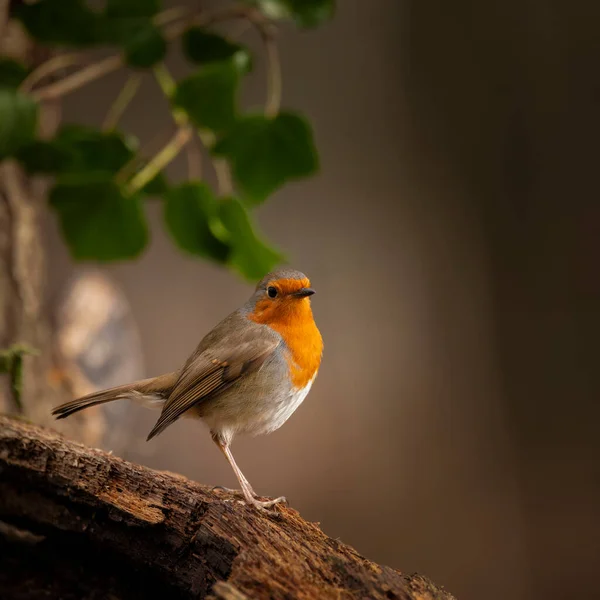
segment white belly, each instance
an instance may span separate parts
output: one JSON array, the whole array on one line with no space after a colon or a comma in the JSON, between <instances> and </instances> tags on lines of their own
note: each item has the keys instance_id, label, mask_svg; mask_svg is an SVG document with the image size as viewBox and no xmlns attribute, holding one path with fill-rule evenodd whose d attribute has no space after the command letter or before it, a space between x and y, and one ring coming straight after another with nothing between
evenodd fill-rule
<instances>
[{"instance_id":1,"label":"white belly","mask_svg":"<svg viewBox=\"0 0 600 600\"><path fill-rule=\"evenodd\" d=\"M255 430L256 433L270 433L276 430L284 424L300 405L304 400L308 394L314 381L315 377L313 377L304 388L292 392L286 397L269 408L265 413L261 423Z\"/></svg>"}]
</instances>

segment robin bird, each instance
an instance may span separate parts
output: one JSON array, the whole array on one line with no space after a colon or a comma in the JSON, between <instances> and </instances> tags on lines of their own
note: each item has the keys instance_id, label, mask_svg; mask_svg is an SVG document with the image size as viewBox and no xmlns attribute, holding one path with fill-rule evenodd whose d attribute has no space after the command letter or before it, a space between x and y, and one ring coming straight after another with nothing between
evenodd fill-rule
<instances>
[{"instance_id":1,"label":"robin bird","mask_svg":"<svg viewBox=\"0 0 600 600\"><path fill-rule=\"evenodd\" d=\"M240 433L259 434L269 433L281 427L305 399L316 377L322 359L323 341L312 314L310 297L315 293L304 273L289 269L282 269L266 275L257 285L254 293L243 307L230 314L205 336L181 370L90 394L66 403L54 409L52 413L60 419L86 408L115 400L128 399L152 408L161 408L161 414L147 439L153 438L182 416L200 418L208 425L213 440L225 456L235 473L246 501L259 509L266 509L286 500L283 496L269 501L261 501L235 462L230 446L235 435Z\"/></svg>"}]
</instances>

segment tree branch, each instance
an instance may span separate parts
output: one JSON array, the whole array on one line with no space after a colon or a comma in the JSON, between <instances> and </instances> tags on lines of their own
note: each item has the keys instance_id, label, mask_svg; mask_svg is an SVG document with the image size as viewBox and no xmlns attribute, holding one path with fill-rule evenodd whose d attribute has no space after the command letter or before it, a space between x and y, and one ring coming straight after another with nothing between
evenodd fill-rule
<instances>
[{"instance_id":1,"label":"tree branch","mask_svg":"<svg viewBox=\"0 0 600 600\"><path fill-rule=\"evenodd\" d=\"M282 84L281 67L278 48L275 37L276 28L257 10L251 8L246 11L245 16L257 30L263 42L267 58L267 89L265 107L265 115L268 117L275 117L278 113L280 109L282 94Z\"/></svg>"},{"instance_id":2,"label":"tree branch","mask_svg":"<svg viewBox=\"0 0 600 600\"><path fill-rule=\"evenodd\" d=\"M281 70L278 47L273 37L270 34L267 38L263 36L265 45L268 63L267 74L267 95L265 107L265 115L268 117L275 117L279 112L281 104L282 92L282 83Z\"/></svg>"},{"instance_id":3,"label":"tree branch","mask_svg":"<svg viewBox=\"0 0 600 600\"><path fill-rule=\"evenodd\" d=\"M82 87L88 83L117 70L124 65L122 56L111 56L88 66L67 77L32 92L32 97L38 101L47 100L57 98Z\"/></svg>"},{"instance_id":4,"label":"tree branch","mask_svg":"<svg viewBox=\"0 0 600 600\"><path fill-rule=\"evenodd\" d=\"M0 592L3 597L32 598L43 588L45 598L74 597L83 599L115 596L123 599L155 597L237 599L355 598L411 600L453 600L451 595L420 576L406 576L393 569L377 565L358 555L353 549L323 534L317 525L304 521L294 509L281 508L278 518L265 515L241 503L230 492L214 491L176 475L154 471L66 440L51 431L0 416L0 518L6 525L0 529Z\"/></svg>"},{"instance_id":5,"label":"tree branch","mask_svg":"<svg viewBox=\"0 0 600 600\"><path fill-rule=\"evenodd\" d=\"M122 116L139 89L143 76L139 73L135 73L129 76L129 77L120 91L117 97L111 106L103 123L103 131L109 131L115 129Z\"/></svg>"},{"instance_id":6,"label":"tree branch","mask_svg":"<svg viewBox=\"0 0 600 600\"><path fill-rule=\"evenodd\" d=\"M68 53L54 56L41 64L27 76L20 86L20 90L24 92L30 92L36 84L44 78L60 70L85 61L87 57L80 53Z\"/></svg>"}]
</instances>

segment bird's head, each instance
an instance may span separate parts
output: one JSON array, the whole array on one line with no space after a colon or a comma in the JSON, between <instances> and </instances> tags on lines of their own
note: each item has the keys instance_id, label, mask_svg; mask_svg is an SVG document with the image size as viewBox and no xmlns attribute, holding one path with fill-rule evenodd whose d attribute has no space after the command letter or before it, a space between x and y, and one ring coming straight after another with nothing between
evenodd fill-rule
<instances>
[{"instance_id":1,"label":"bird's head","mask_svg":"<svg viewBox=\"0 0 600 600\"><path fill-rule=\"evenodd\" d=\"M316 292L310 286L310 281L303 273L290 269L281 269L268 274L258 283L255 292L250 300L250 318L258 323L270 325L277 323L288 324L305 319L313 319L309 298Z\"/></svg>"}]
</instances>

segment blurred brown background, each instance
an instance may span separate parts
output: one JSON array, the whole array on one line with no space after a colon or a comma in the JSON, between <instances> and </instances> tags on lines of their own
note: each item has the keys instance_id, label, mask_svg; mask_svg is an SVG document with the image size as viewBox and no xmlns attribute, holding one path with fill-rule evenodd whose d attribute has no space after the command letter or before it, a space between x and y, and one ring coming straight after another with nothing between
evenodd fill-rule
<instances>
[{"instance_id":1,"label":"blurred brown background","mask_svg":"<svg viewBox=\"0 0 600 600\"><path fill-rule=\"evenodd\" d=\"M336 20L319 31L304 34L286 28L281 36L285 105L305 111L314 123L324 171L318 178L285 188L258 212L261 227L311 279L318 292L312 304L326 344L322 371L308 399L289 422L272 436L236 441L234 454L259 493L286 496L303 515L375 560L406 571L423 572L463 600L594 598L600 595L596 572L600 555L599 383L600 291L600 180L598 176L600 125L600 4L596 1L340 0ZM147 208L153 227L153 243L140 261L104 269L120 283L138 320L148 376L178 368L208 329L247 298L252 288L224 270L180 255L162 229L159 202ZM128 444L117 451L127 458L184 474L202 483L234 486L235 478L200 423L179 422L150 444L143 442L157 415L136 407ZM64 120L99 123L124 77L115 76L66 99ZM170 123L154 82L146 81L143 101L127 112L124 123L149 141ZM50 217L53 292L56 296L75 269ZM264 88L260 63L246 91L249 105L261 100ZM183 158L171 170L174 179L186 173Z\"/></svg>"}]
</instances>

